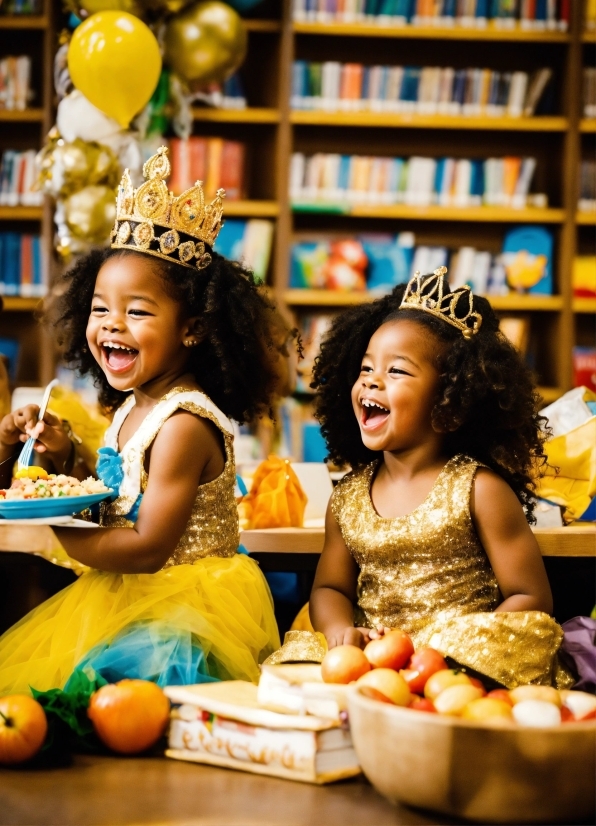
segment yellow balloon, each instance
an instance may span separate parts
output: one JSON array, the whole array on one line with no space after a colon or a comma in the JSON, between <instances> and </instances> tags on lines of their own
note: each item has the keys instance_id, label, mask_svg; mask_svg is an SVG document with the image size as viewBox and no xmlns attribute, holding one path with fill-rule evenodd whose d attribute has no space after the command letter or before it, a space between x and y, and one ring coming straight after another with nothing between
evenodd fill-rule
<instances>
[{"instance_id":1,"label":"yellow balloon","mask_svg":"<svg viewBox=\"0 0 596 826\"><path fill-rule=\"evenodd\" d=\"M103 243L108 240L115 218L116 212L115 193L113 189L105 186L87 186L69 197L64 201L65 222L74 237L91 243Z\"/></svg>"},{"instance_id":2,"label":"yellow balloon","mask_svg":"<svg viewBox=\"0 0 596 826\"><path fill-rule=\"evenodd\" d=\"M161 71L161 57L158 43L150 29L138 18L128 13L117 11L104 11L93 15L75 29L68 51L68 66L73 84L96 107L117 121L123 128L127 128L131 120L147 103L155 90Z\"/></svg>"},{"instance_id":3,"label":"yellow balloon","mask_svg":"<svg viewBox=\"0 0 596 826\"><path fill-rule=\"evenodd\" d=\"M174 16L167 23L164 41L164 59L174 72L188 83L195 85L223 81L241 65L246 55L247 41L247 33L238 14L229 6L217 0L209 0L190 5Z\"/></svg>"}]
</instances>

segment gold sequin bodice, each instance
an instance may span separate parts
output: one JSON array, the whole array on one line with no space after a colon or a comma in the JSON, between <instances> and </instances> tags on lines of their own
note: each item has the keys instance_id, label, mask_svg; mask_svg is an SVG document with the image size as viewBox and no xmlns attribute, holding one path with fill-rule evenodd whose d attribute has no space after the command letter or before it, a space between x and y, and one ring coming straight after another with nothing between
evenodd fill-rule
<instances>
[{"instance_id":1,"label":"gold sequin bodice","mask_svg":"<svg viewBox=\"0 0 596 826\"><path fill-rule=\"evenodd\" d=\"M370 492L378 462L347 475L334 490L331 506L344 540L360 569L358 581L358 604L355 620L357 625L372 627L380 624L401 629L411 634L416 644L425 627L439 616L445 619L464 614L493 611L501 600L496 579L473 526L469 507L471 488L479 464L466 456L456 456L445 465L423 503L404 517L382 518L373 508Z\"/></svg>"},{"instance_id":2,"label":"gold sequin bodice","mask_svg":"<svg viewBox=\"0 0 596 826\"><path fill-rule=\"evenodd\" d=\"M133 523L126 518L140 493L145 491L148 479L144 464L145 455L165 421L178 409L186 410L200 417L209 419L222 433L225 449L225 466L219 477L198 487L190 519L178 544L163 568L193 562L205 557L231 557L237 553L239 538L238 516L235 498L235 469L232 428L231 423L206 395L200 392L174 388L159 401L121 451L124 476L117 500L102 508L101 525L105 527L132 527ZM130 396L118 410L105 438L105 445L118 451L118 433L126 417L134 405L134 397Z\"/></svg>"}]
</instances>

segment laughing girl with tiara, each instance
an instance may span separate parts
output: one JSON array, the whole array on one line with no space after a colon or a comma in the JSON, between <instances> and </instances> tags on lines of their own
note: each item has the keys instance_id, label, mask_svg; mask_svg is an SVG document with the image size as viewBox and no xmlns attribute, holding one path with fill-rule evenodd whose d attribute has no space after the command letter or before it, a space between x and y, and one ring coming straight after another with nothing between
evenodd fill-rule
<instances>
[{"instance_id":1,"label":"laughing girl with tiara","mask_svg":"<svg viewBox=\"0 0 596 826\"><path fill-rule=\"evenodd\" d=\"M67 554L89 568L76 582L35 609L0 638L0 693L63 688L76 669L92 671L110 683L123 678L143 678L165 685L228 679L258 680L259 664L279 643L270 592L256 562L238 552L239 538L231 419L249 422L270 409L283 356L278 340L279 316L260 292L252 274L211 249L222 224L222 191L206 206L200 182L176 199L164 183L171 170L165 147L144 165L145 183L135 192L126 171L119 192L111 249L90 252L65 276L60 325L67 363L95 379L103 405L115 411L97 466L98 476L117 493L102 509L100 529L54 529ZM58 472L70 472L74 448L55 416L46 413L36 446ZM6 416L0 424L0 469L12 466L27 431L38 418L33 406Z\"/></svg>"},{"instance_id":2,"label":"laughing girl with tiara","mask_svg":"<svg viewBox=\"0 0 596 826\"><path fill-rule=\"evenodd\" d=\"M457 663L510 687L525 683L556 683L566 687L571 681L555 658L564 632L551 617L552 597L538 545L529 526L534 506L532 476L543 460L543 420L537 413L539 400L529 371L502 332L490 304L464 287L451 293L442 268L429 277L417 276L384 298L339 315L323 343L311 386L317 391L317 414L332 462L353 467L333 491L326 518L325 544L317 570L309 608L313 627L325 635L329 648L346 643L360 646L396 627L410 634L416 647L431 646ZM292 659L291 651L280 650L273 659Z\"/></svg>"}]
</instances>

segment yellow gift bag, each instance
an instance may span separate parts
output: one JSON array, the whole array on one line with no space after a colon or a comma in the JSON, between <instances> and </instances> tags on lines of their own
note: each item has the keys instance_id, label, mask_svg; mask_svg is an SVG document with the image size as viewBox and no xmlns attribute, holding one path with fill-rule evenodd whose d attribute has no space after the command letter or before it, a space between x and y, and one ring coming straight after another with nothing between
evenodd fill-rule
<instances>
[{"instance_id":1,"label":"yellow gift bag","mask_svg":"<svg viewBox=\"0 0 596 826\"><path fill-rule=\"evenodd\" d=\"M289 461L272 455L256 469L250 493L241 502L242 515L248 528L255 529L290 527L302 527L307 498Z\"/></svg>"},{"instance_id":2,"label":"yellow gift bag","mask_svg":"<svg viewBox=\"0 0 596 826\"><path fill-rule=\"evenodd\" d=\"M596 403L596 394L584 387L571 391L541 412L549 419L554 435L545 445L548 465L536 483L536 496L563 506L565 522L571 522L580 518L588 508L596 494L596 415L590 415L592 403Z\"/></svg>"}]
</instances>

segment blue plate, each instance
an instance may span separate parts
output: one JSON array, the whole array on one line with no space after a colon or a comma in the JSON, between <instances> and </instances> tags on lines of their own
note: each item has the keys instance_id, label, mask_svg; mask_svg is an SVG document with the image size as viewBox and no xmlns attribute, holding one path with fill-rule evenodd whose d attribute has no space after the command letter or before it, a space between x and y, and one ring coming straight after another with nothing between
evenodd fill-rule
<instances>
[{"instance_id":1,"label":"blue plate","mask_svg":"<svg viewBox=\"0 0 596 826\"><path fill-rule=\"evenodd\" d=\"M0 519L23 519L44 518L76 514L113 495L114 491L111 489L105 492L80 496L69 496L41 499L0 500Z\"/></svg>"}]
</instances>

